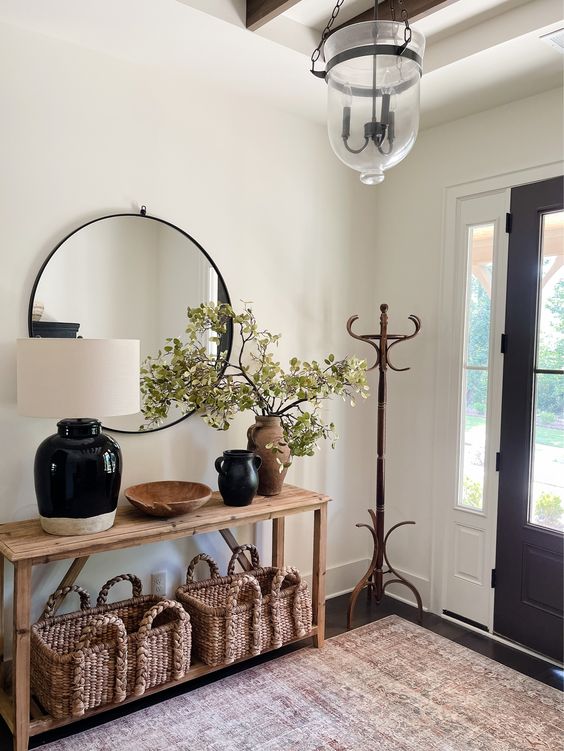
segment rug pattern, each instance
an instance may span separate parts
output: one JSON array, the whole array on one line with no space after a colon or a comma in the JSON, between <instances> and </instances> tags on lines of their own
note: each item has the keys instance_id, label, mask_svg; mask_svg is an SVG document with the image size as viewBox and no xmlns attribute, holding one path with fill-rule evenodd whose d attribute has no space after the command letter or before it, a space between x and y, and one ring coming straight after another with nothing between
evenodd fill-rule
<instances>
[{"instance_id":1,"label":"rug pattern","mask_svg":"<svg viewBox=\"0 0 564 751\"><path fill-rule=\"evenodd\" d=\"M564 721L562 693L398 617L392 616L329 640L322 651L311 648L292 653L107 724L42 747L46 751L563 751Z\"/></svg>"}]
</instances>

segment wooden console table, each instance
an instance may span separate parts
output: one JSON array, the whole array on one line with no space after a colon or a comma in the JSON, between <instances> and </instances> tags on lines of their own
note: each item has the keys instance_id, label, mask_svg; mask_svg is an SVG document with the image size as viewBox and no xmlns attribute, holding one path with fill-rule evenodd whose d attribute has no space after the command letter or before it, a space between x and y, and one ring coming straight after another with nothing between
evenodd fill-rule
<instances>
[{"instance_id":1,"label":"wooden console table","mask_svg":"<svg viewBox=\"0 0 564 751\"><path fill-rule=\"evenodd\" d=\"M272 557L274 566L284 566L284 533L285 517L304 512L314 511L312 596L313 604L313 627L309 634L315 646L321 647L324 641L327 504L329 497L291 486L285 486L281 494L270 498L257 496L251 505L239 508L225 506L217 492L204 507L187 516L164 520L148 517L130 507L119 507L114 527L104 532L91 535L67 537L52 536L43 532L37 519L0 525L0 667L3 675L12 686L11 692L6 690L4 680L0 689L0 713L14 735L14 751L27 751L30 737L113 708L115 704L89 711L83 717L55 720L46 714L30 695L30 634L31 576L33 566L54 561L74 559L62 581L61 587L73 584L91 554L182 538L218 530L233 551L238 543L229 529L272 519ZM11 662L4 662L4 560L10 561L14 567L13 613L13 658ZM187 675L181 680L147 691L144 696L199 677L219 669L194 661ZM251 562L241 553L240 561L248 571ZM129 697L124 704L139 697Z\"/></svg>"}]
</instances>

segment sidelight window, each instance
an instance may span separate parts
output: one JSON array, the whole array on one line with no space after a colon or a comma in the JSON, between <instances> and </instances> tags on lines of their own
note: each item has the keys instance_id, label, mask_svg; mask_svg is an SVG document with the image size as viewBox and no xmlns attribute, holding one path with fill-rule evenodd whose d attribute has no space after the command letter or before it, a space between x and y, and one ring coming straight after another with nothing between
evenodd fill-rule
<instances>
[{"instance_id":1,"label":"sidelight window","mask_svg":"<svg viewBox=\"0 0 564 751\"><path fill-rule=\"evenodd\" d=\"M465 312L465 343L464 347L461 449L461 483L458 506L482 511L484 504L485 466L487 443L488 392L490 365L490 340L492 305L492 288L495 222L467 227L468 277Z\"/></svg>"}]
</instances>

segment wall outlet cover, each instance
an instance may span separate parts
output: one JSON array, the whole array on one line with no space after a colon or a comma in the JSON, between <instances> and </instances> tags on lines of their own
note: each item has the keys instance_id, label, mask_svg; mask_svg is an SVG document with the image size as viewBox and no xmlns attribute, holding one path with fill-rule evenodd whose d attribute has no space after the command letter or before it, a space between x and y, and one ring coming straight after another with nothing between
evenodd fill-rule
<instances>
[{"instance_id":1,"label":"wall outlet cover","mask_svg":"<svg viewBox=\"0 0 564 751\"><path fill-rule=\"evenodd\" d=\"M166 571L162 571L151 574L151 591L153 595L165 597L167 592Z\"/></svg>"}]
</instances>

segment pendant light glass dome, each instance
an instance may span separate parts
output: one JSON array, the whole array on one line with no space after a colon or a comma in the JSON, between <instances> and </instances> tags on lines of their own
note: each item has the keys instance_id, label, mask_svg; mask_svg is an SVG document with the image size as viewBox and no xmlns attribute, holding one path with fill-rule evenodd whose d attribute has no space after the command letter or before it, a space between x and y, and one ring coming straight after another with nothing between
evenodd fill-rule
<instances>
[{"instance_id":1,"label":"pendant light glass dome","mask_svg":"<svg viewBox=\"0 0 564 751\"><path fill-rule=\"evenodd\" d=\"M359 172L362 183L373 185L383 181L385 171L399 163L413 147L418 133L420 82L425 41L424 36L403 22L375 20L342 27L325 38L323 45L323 54L326 70L324 76L328 84L328 127L330 143L337 156L348 166Z\"/></svg>"}]
</instances>

